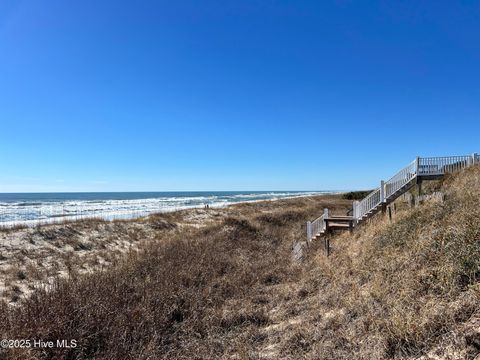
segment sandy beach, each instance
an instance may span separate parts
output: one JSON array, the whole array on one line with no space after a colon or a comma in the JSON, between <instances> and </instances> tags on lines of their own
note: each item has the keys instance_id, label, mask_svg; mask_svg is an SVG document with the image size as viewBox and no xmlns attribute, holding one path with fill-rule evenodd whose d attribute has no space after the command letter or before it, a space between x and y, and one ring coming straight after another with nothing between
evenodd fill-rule
<instances>
[{"instance_id":1,"label":"sandy beach","mask_svg":"<svg viewBox=\"0 0 480 360\"><path fill-rule=\"evenodd\" d=\"M401 197L396 200L391 216L380 214L354 230L327 234L331 241L329 257L321 240L310 241L300 262L291 255L298 242L306 241L305 219L315 219L327 208L335 215L344 215L352 205L349 194L307 197L239 204L220 209L197 209L161 214L130 221L89 221L2 232L1 273L4 289L0 306L0 331L6 339L64 339L77 341L77 348L51 348L44 352L28 348L9 351L15 359L78 358L152 358L205 359L209 358L298 359L363 358L386 359L474 358L477 354L480 288L478 284L479 168L471 167L442 181L426 184L423 189L429 193L440 191L445 195L441 200L433 198L414 205Z\"/></svg>"},{"instance_id":2,"label":"sandy beach","mask_svg":"<svg viewBox=\"0 0 480 360\"><path fill-rule=\"evenodd\" d=\"M116 359L243 360L353 359L366 360L480 360L480 135L479 68L480 2L470 1L118 1L0 1L0 360L112 360Z\"/></svg>"},{"instance_id":3,"label":"sandy beach","mask_svg":"<svg viewBox=\"0 0 480 360\"><path fill-rule=\"evenodd\" d=\"M220 223L229 216L242 216L248 218L260 214L269 214L277 212L321 199L329 203L333 202L341 206L343 213L350 202L342 199L339 195L324 195L312 197L299 197L286 199L248 202L231 205L226 207L205 209L189 209L166 213L161 213L137 219L108 221L99 219L91 219L25 228L0 231L0 299L11 305L21 304L22 299L28 298L36 289L50 286L56 279L72 277L105 269L121 260L126 253L139 251L155 242L166 241L179 234ZM303 229L298 230L299 241L304 233Z\"/></svg>"}]
</instances>

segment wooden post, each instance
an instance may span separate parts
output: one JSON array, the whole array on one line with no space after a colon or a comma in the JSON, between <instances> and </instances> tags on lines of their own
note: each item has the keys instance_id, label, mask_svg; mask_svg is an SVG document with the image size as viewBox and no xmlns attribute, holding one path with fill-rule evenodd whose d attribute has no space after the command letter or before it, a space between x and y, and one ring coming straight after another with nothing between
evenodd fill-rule
<instances>
[{"instance_id":1,"label":"wooden post","mask_svg":"<svg viewBox=\"0 0 480 360\"><path fill-rule=\"evenodd\" d=\"M417 180L417 190L418 196L422 195L422 180Z\"/></svg>"},{"instance_id":2,"label":"wooden post","mask_svg":"<svg viewBox=\"0 0 480 360\"><path fill-rule=\"evenodd\" d=\"M307 240L309 243L312 239L312 232L311 223L309 220L307 223Z\"/></svg>"},{"instance_id":3,"label":"wooden post","mask_svg":"<svg viewBox=\"0 0 480 360\"><path fill-rule=\"evenodd\" d=\"M353 232L353 224L354 220L350 220L349 223L349 233L352 234Z\"/></svg>"},{"instance_id":4,"label":"wooden post","mask_svg":"<svg viewBox=\"0 0 480 360\"><path fill-rule=\"evenodd\" d=\"M380 187L380 200L383 204L385 201L385 189L384 182L385 181L381 180Z\"/></svg>"},{"instance_id":5,"label":"wooden post","mask_svg":"<svg viewBox=\"0 0 480 360\"><path fill-rule=\"evenodd\" d=\"M326 255L327 256L329 256L330 251L329 246L330 248L329 242L330 232L329 221L325 221L325 228L324 247ZM328 209L324 209L324 215L326 215L325 218L328 218Z\"/></svg>"},{"instance_id":6,"label":"wooden post","mask_svg":"<svg viewBox=\"0 0 480 360\"><path fill-rule=\"evenodd\" d=\"M416 174L417 176L419 175L420 163L420 158L418 155L416 158L416 167L415 165L416 170Z\"/></svg>"},{"instance_id":7,"label":"wooden post","mask_svg":"<svg viewBox=\"0 0 480 360\"><path fill-rule=\"evenodd\" d=\"M383 179L380 184L380 194L381 210L382 214L385 214L386 199L385 198L385 185Z\"/></svg>"},{"instance_id":8,"label":"wooden post","mask_svg":"<svg viewBox=\"0 0 480 360\"><path fill-rule=\"evenodd\" d=\"M391 206L388 206L388 212L390 223L392 220L392 211Z\"/></svg>"},{"instance_id":9,"label":"wooden post","mask_svg":"<svg viewBox=\"0 0 480 360\"><path fill-rule=\"evenodd\" d=\"M325 238L325 248L326 256L328 257L330 254L330 237L328 234Z\"/></svg>"}]
</instances>

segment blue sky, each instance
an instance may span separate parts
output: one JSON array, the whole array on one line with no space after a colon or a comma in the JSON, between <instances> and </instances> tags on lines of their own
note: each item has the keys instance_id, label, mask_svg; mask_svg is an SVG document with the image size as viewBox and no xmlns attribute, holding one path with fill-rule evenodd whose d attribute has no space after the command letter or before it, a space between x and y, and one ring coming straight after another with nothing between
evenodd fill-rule
<instances>
[{"instance_id":1,"label":"blue sky","mask_svg":"<svg viewBox=\"0 0 480 360\"><path fill-rule=\"evenodd\" d=\"M0 192L53 191L284 190L347 189L372 187L418 156L480 153L480 10L479 2L467 1L263 1L118 1L85 0L13 1L0 1Z\"/></svg>"}]
</instances>

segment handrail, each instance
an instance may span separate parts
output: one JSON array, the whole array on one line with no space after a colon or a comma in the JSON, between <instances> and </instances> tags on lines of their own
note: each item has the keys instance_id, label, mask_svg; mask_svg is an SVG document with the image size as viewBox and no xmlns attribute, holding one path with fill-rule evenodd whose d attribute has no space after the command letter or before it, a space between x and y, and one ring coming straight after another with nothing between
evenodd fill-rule
<instances>
[{"instance_id":1,"label":"handrail","mask_svg":"<svg viewBox=\"0 0 480 360\"><path fill-rule=\"evenodd\" d=\"M324 209L324 214L313 221L311 222L307 222L307 240L310 241L316 237L321 234L321 232L325 230L326 226L325 219L328 218L328 209Z\"/></svg>"},{"instance_id":2,"label":"handrail","mask_svg":"<svg viewBox=\"0 0 480 360\"><path fill-rule=\"evenodd\" d=\"M417 174L422 176L435 175L442 175L446 173L450 173L472 165L476 162L477 154L461 156L435 157L431 157L419 158L418 165Z\"/></svg>"},{"instance_id":3,"label":"handrail","mask_svg":"<svg viewBox=\"0 0 480 360\"><path fill-rule=\"evenodd\" d=\"M310 241L320 234L324 227L324 215L323 215L311 222L307 222L307 237L308 241Z\"/></svg>"},{"instance_id":4,"label":"handrail","mask_svg":"<svg viewBox=\"0 0 480 360\"><path fill-rule=\"evenodd\" d=\"M476 164L480 164L480 155L475 153L471 155L439 157L418 157L404 168L398 172L386 182L381 181L381 185L370 193L360 201L354 201L352 211L353 217L357 222L363 219L364 216L379 206L380 204L389 202L393 200L408 189L415 179L419 176L427 177L432 176L439 176L465 168ZM325 229L325 214L311 222L307 222L307 231L309 240L313 238Z\"/></svg>"},{"instance_id":5,"label":"handrail","mask_svg":"<svg viewBox=\"0 0 480 360\"><path fill-rule=\"evenodd\" d=\"M388 198L399 190L417 176L416 172L417 160L415 160L401 170L391 178L384 183L385 189L385 198Z\"/></svg>"},{"instance_id":6,"label":"handrail","mask_svg":"<svg viewBox=\"0 0 480 360\"><path fill-rule=\"evenodd\" d=\"M418 176L434 176L443 175L447 173L456 171L475 164L480 163L480 158L478 154L442 157L426 157L422 158L418 157L386 182L381 181L381 186L368 195L358 203L354 204L354 216L358 221L366 214L383 202L386 202L400 190L410 183Z\"/></svg>"},{"instance_id":7,"label":"handrail","mask_svg":"<svg viewBox=\"0 0 480 360\"><path fill-rule=\"evenodd\" d=\"M362 200L358 203L358 206L359 210L356 218L359 219L365 215L367 213L378 205L381 201L381 188L377 188L374 190Z\"/></svg>"}]
</instances>

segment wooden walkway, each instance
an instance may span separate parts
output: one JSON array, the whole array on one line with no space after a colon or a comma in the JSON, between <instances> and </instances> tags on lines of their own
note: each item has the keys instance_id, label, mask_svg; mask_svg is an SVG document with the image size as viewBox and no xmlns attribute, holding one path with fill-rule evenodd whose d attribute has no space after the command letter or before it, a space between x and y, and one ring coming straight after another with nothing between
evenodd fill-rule
<instances>
[{"instance_id":1,"label":"wooden walkway","mask_svg":"<svg viewBox=\"0 0 480 360\"><path fill-rule=\"evenodd\" d=\"M480 157L477 153L472 155L440 157L418 157L404 168L387 181L381 181L380 186L373 191L360 201L354 201L352 211L351 209L352 216L331 216L328 209L324 209L324 213L315 220L307 222L307 242L323 237L325 242L325 247L328 255L329 250L328 237L327 235L338 230L343 231L347 230L352 232L354 228L372 217L380 211L385 212L387 206L409 190L414 186L417 186L419 194L421 194L422 181L427 180L432 180L441 178L446 174L480 163Z\"/></svg>"}]
</instances>

